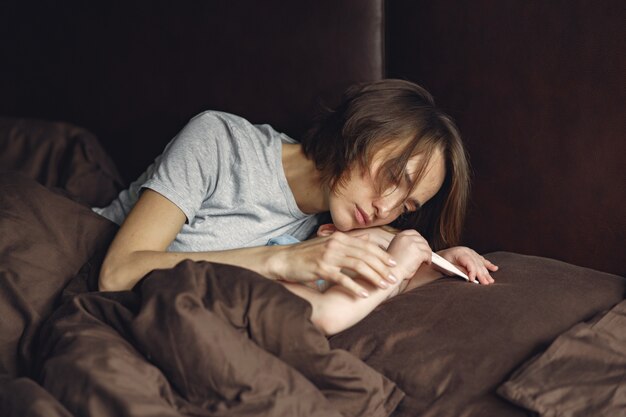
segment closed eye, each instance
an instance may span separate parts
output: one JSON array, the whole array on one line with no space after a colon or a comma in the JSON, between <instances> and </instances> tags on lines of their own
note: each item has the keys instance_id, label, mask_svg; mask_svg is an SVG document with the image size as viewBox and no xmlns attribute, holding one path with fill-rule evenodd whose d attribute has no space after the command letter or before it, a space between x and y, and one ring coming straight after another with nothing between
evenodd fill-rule
<instances>
[{"instance_id":1,"label":"closed eye","mask_svg":"<svg viewBox=\"0 0 626 417\"><path fill-rule=\"evenodd\" d=\"M403 207L403 213L405 214L410 212L414 212L420 209L421 205L417 202L413 200L409 199L408 199L404 202Z\"/></svg>"},{"instance_id":2,"label":"closed eye","mask_svg":"<svg viewBox=\"0 0 626 417\"><path fill-rule=\"evenodd\" d=\"M403 215L408 213L417 211L421 208L421 204L412 198L405 199L403 206ZM408 188L411 188L412 180L408 170L405 170L404 180Z\"/></svg>"}]
</instances>

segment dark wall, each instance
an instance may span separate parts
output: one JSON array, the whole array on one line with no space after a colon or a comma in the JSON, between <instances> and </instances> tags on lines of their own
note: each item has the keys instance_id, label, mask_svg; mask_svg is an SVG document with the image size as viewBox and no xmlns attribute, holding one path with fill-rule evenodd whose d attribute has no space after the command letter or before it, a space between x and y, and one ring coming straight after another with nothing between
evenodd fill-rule
<instances>
[{"instance_id":1,"label":"dark wall","mask_svg":"<svg viewBox=\"0 0 626 417\"><path fill-rule=\"evenodd\" d=\"M352 82L379 79L383 73L383 0L231 1L197 0L137 0L121 2L100 1L5 0L0 3L0 114L59 120L77 124L94 132L110 153L127 180L135 179L191 117L201 111L209 109L226 111L241 115L256 123L267 123L296 137L304 130L316 108L318 97L331 102Z\"/></svg>"},{"instance_id":2,"label":"dark wall","mask_svg":"<svg viewBox=\"0 0 626 417\"><path fill-rule=\"evenodd\" d=\"M503 250L542 255L621 274L625 274L626 204L626 5L622 0L583 1L577 0L530 1L524 0L467 0L409 1L389 0L387 4L387 37L386 42L387 76L405 78L421 83L433 93L438 104L454 116L468 145L474 172L474 185L465 241L482 251Z\"/></svg>"}]
</instances>

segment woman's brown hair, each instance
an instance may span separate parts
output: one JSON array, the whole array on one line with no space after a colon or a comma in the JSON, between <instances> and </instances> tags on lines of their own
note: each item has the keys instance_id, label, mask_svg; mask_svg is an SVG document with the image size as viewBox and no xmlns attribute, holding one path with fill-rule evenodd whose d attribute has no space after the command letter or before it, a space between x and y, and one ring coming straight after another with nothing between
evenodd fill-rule
<instances>
[{"instance_id":1,"label":"woman's brown hair","mask_svg":"<svg viewBox=\"0 0 626 417\"><path fill-rule=\"evenodd\" d=\"M396 145L398 150L393 152L382 165L377 176L379 190L388 190L390 185L398 186L402 180L408 162L414 155L423 154L421 168L409 189L412 191L421 178L430 158L438 148L443 152L446 165L446 175L442 186L436 195L415 212L406 214L393 221L392 226L403 229L412 228L417 230L427 239L434 250L457 244L460 239L469 193L470 178L467 157L459 132L453 120L436 106L432 97L425 89L409 81L394 79L386 79L369 83L354 85L346 90L339 105L333 110L324 109L301 140L305 154L315 162L323 180L332 190L349 179L349 169L356 164L364 169L369 169L371 161L378 151L390 144Z\"/></svg>"}]
</instances>

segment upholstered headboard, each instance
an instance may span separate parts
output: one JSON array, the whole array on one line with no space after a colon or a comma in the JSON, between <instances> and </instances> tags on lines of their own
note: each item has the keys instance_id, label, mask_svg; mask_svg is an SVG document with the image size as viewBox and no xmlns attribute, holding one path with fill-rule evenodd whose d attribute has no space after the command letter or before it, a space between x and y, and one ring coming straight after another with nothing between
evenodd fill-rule
<instances>
[{"instance_id":1,"label":"upholstered headboard","mask_svg":"<svg viewBox=\"0 0 626 417\"><path fill-rule=\"evenodd\" d=\"M383 76L383 0L238 1L148 0L124 2L32 1L3 1L0 7L0 44L2 59L0 83L0 115L23 116L65 121L86 127L96 135L113 157L127 181L134 179L162 150L164 146L193 115L207 109L227 111L243 116L256 123L267 123L296 137L305 129L318 104L318 97L330 104L352 82L378 79Z\"/></svg>"}]
</instances>

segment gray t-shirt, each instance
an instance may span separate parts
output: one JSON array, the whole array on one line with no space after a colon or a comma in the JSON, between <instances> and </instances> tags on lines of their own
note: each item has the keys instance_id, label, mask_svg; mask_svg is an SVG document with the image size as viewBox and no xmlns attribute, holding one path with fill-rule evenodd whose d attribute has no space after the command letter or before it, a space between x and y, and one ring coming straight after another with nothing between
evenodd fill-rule
<instances>
[{"instance_id":1,"label":"gray t-shirt","mask_svg":"<svg viewBox=\"0 0 626 417\"><path fill-rule=\"evenodd\" d=\"M177 205L184 213L187 219L181 230L169 247L168 251L208 251L265 245L270 238L285 234L291 235L300 240L306 239L317 227L318 216L304 214L298 207L286 179L282 165L282 143L296 143L293 139L267 125L254 125L240 117L222 112L208 111L195 116L166 147L164 151L147 170L107 207L92 210L120 225L137 200L143 187L152 189Z\"/></svg>"}]
</instances>

